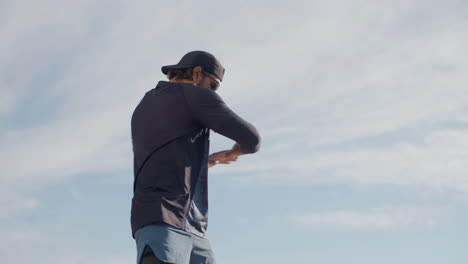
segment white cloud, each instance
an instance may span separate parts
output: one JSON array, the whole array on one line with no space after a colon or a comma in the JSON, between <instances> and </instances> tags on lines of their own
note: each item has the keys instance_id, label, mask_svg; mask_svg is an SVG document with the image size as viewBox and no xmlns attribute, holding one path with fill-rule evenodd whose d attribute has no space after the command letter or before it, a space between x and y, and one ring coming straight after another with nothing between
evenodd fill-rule
<instances>
[{"instance_id":1,"label":"white cloud","mask_svg":"<svg viewBox=\"0 0 468 264\"><path fill-rule=\"evenodd\" d=\"M112 169L118 169L129 166L122 163L118 156L125 153L112 151L121 147L120 140L125 137L129 137L129 114L126 108L121 106L116 106L112 110L99 112L92 116L88 115L80 117L74 117L68 120L61 120L51 125L33 128L17 130L11 130L4 134L4 144L0 152L1 159L8 162L5 165L2 180L8 180L30 179L37 175L48 175L65 174L76 173L80 171L68 170L72 167L91 168L98 171L106 171L109 167L108 159L116 159L111 165L117 165ZM125 149L119 149L119 151L131 150L131 144ZM127 120L126 126L122 125L121 119ZM100 156L103 150L107 155Z\"/></svg>"},{"instance_id":2,"label":"white cloud","mask_svg":"<svg viewBox=\"0 0 468 264\"><path fill-rule=\"evenodd\" d=\"M192 49L207 49L220 57L227 68L226 78L220 94L247 119L259 127L264 139L263 149L253 157L243 158L234 166L214 168L213 172L249 172L248 177L236 178L241 181L264 180L279 183L290 181L305 183L343 182L351 184L424 184L433 188L468 190L465 178L466 136L462 130L440 128L418 136L426 138L424 144L392 142L384 147L343 149L339 145L376 136L386 141L385 134L409 127L440 122L466 121L466 80L467 64L465 47L468 41L465 27L467 20L453 5L445 4L443 9L422 8L420 1L360 1L353 3L338 1L322 5L318 2L270 2L272 9L262 9L263 1L241 4L233 3L208 18L193 11L196 4L187 2L176 12L177 5L161 5L151 0L137 4L106 2L98 4L92 1L63 5L50 1L33 4L21 1L7 3L0 29L2 35L0 69L8 73L0 81L2 88L0 113L11 118L18 107L29 109L27 105L18 105L32 90L52 104L51 119L38 126L2 129L0 152L3 170L0 179L3 196L15 191L26 193L80 173L111 171L131 167L130 115L141 96L162 76L159 66L176 62L183 53ZM51 73L54 80L42 87L34 80ZM415 23L420 10L428 12L432 19ZM444 146L436 141L450 137ZM178 25L170 23L176 16L179 20Z\"/></svg>"},{"instance_id":3,"label":"white cloud","mask_svg":"<svg viewBox=\"0 0 468 264\"><path fill-rule=\"evenodd\" d=\"M317 151L313 148L302 145L300 141L295 141L289 146L284 143L279 145L265 146L264 153L260 152L254 156L242 158L234 165L214 168L213 173L235 173L234 180L235 184L255 184L260 181L265 184L282 185L313 184L333 184L370 185L389 184L399 186L422 186L435 190L468 192L467 164L468 156L468 132L456 130L442 130L433 132L421 136L421 143L408 143L403 140L380 146L364 146L340 147L340 145Z\"/></svg>"},{"instance_id":4,"label":"white cloud","mask_svg":"<svg viewBox=\"0 0 468 264\"><path fill-rule=\"evenodd\" d=\"M300 26L297 38L302 37L293 50L279 59L272 55L274 50L284 50L281 40L263 49L259 60L266 67L257 67L255 76L272 76L254 83L254 96L248 102L255 111L256 115L245 110L245 115L254 120L263 136L263 146L258 154L240 159L236 166L214 167L213 173L239 173L235 177L236 184L255 184L260 181L275 184L331 183L408 185L447 190L468 191L466 176L468 172L466 143L467 139L466 121L468 100L466 87L467 55L463 48L468 42L468 35L464 29L468 21L460 13L446 6L441 9L423 9L435 16L431 21L414 22L420 2L397 2L389 16L386 7L390 2L375 2L358 11L352 8L336 20L318 22L321 18L333 17L329 12ZM316 25L336 32L328 37L337 39L318 39L313 35L304 32L315 32ZM275 74L278 60L284 65L294 65L294 67L281 67L282 74ZM312 44L317 41L327 44L318 48ZM244 73L245 78L250 78L248 66ZM359 14L359 20L353 20L353 14ZM236 101L246 100L240 94ZM411 22L404 29L401 23Z\"/></svg>"},{"instance_id":5,"label":"white cloud","mask_svg":"<svg viewBox=\"0 0 468 264\"><path fill-rule=\"evenodd\" d=\"M5 241L9 241L11 243L20 243L25 241L29 241L32 243L39 241L40 241L44 234L38 231L32 230L2 230L3 237L1 238L5 240Z\"/></svg>"},{"instance_id":6,"label":"white cloud","mask_svg":"<svg viewBox=\"0 0 468 264\"><path fill-rule=\"evenodd\" d=\"M126 250L118 252L113 248L109 248L104 240L100 247L92 247L87 244L76 241L73 231L61 234L50 232L45 232L38 229L39 226L32 227L28 225L17 226L15 223L7 227L1 227L2 236L0 243L2 243L2 249L0 249L2 262L9 263L27 263L35 261L39 263L46 263L57 262L78 264L87 263L135 263L136 259L136 249L130 254L131 250ZM21 254L24 250L25 241L27 241L29 247L28 254ZM95 239L100 239L98 235Z\"/></svg>"},{"instance_id":7,"label":"white cloud","mask_svg":"<svg viewBox=\"0 0 468 264\"><path fill-rule=\"evenodd\" d=\"M10 219L24 212L27 212L34 209L38 208L40 205L40 201L35 198L18 195L13 195L9 194L11 195L6 195L1 197L0 206L2 208L2 212L0 212L0 220L6 219ZM12 233L11 239L15 239L15 233Z\"/></svg>"},{"instance_id":8,"label":"white cloud","mask_svg":"<svg viewBox=\"0 0 468 264\"><path fill-rule=\"evenodd\" d=\"M81 255L69 256L71 255L65 256L61 256L57 258L57 261L73 264L80 264L84 263L97 264L121 264L136 263L136 257L132 256L125 255L113 253L114 254L104 256L102 255L97 255L85 256Z\"/></svg>"},{"instance_id":9,"label":"white cloud","mask_svg":"<svg viewBox=\"0 0 468 264\"><path fill-rule=\"evenodd\" d=\"M410 228L433 228L437 223L437 218L431 216L417 208L397 207L392 208L382 208L367 210L341 210L292 214L288 216L288 221L296 227L305 230L309 230L313 229L322 230L340 228L350 230L392 230Z\"/></svg>"},{"instance_id":10,"label":"white cloud","mask_svg":"<svg viewBox=\"0 0 468 264\"><path fill-rule=\"evenodd\" d=\"M58 4L57 1L51 0L36 2L19 0L21 1L2 1L0 27L0 33L3 37L0 46L0 70L2 74L0 78L1 92L0 102L2 105L0 113L1 117L14 113L19 104L24 97L32 95L34 91L40 90L44 93L48 88L37 86L38 81L51 72L59 72L64 69L57 68L57 61L67 59L64 55L71 56L68 52L81 38L85 38L92 24L93 18L96 14L96 4L92 1L82 1L76 2L70 1L66 4Z\"/></svg>"}]
</instances>

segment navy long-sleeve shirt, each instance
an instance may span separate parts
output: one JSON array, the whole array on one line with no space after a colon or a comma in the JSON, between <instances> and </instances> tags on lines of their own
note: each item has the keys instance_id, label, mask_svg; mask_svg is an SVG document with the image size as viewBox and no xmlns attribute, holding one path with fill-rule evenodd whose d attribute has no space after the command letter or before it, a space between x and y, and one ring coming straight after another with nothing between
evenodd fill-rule
<instances>
[{"instance_id":1,"label":"navy long-sleeve shirt","mask_svg":"<svg viewBox=\"0 0 468 264\"><path fill-rule=\"evenodd\" d=\"M134 157L134 196L132 200L131 217L132 237L141 227L154 223L164 222L177 228L186 230L204 238L208 222L208 181L207 177L209 149L209 135L210 129L237 142L244 153L253 153L259 151L260 137L255 127L233 112L224 102L220 96L210 89L196 86L188 83L183 83L160 81L155 88L147 92L133 112L131 123L132 142Z\"/></svg>"}]
</instances>

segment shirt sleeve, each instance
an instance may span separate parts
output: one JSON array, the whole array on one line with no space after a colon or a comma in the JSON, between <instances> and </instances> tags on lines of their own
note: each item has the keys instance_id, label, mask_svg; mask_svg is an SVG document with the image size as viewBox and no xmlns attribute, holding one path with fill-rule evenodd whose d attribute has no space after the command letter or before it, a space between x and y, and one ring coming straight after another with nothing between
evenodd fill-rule
<instances>
[{"instance_id":1,"label":"shirt sleeve","mask_svg":"<svg viewBox=\"0 0 468 264\"><path fill-rule=\"evenodd\" d=\"M236 114L229 108L218 94L208 88L196 87L191 87L185 90L185 98L193 117L205 127L209 128L216 132L233 140L240 145L240 150L244 153L254 153L258 151L260 146L260 136L256 128L251 124Z\"/></svg>"}]
</instances>

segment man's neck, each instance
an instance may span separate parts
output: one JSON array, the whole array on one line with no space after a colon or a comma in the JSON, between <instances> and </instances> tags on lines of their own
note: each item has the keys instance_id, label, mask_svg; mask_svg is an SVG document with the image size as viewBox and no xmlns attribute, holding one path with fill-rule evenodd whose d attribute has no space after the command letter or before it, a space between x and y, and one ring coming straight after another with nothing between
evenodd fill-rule
<instances>
[{"instance_id":1,"label":"man's neck","mask_svg":"<svg viewBox=\"0 0 468 264\"><path fill-rule=\"evenodd\" d=\"M174 82L185 83L193 83L193 80L185 79L171 79L170 82Z\"/></svg>"}]
</instances>

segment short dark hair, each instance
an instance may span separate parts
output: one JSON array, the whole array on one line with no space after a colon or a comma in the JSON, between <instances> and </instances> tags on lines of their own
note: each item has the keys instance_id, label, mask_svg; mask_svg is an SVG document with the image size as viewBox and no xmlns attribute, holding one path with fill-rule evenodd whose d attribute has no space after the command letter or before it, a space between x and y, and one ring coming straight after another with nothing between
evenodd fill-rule
<instances>
[{"instance_id":1,"label":"short dark hair","mask_svg":"<svg viewBox=\"0 0 468 264\"><path fill-rule=\"evenodd\" d=\"M176 79L180 80L181 79L192 79L193 75L193 68L185 68L183 69L169 69L167 73L167 76L169 80Z\"/></svg>"}]
</instances>

